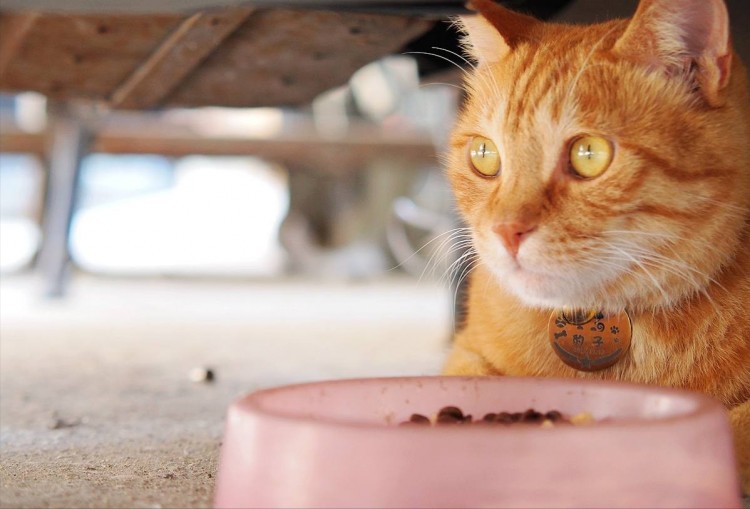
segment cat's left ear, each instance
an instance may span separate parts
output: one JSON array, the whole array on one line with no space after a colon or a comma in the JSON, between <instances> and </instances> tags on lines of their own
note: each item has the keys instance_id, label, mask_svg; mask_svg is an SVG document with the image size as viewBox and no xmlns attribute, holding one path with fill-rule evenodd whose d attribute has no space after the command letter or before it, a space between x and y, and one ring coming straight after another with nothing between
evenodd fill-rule
<instances>
[{"instance_id":1,"label":"cat's left ear","mask_svg":"<svg viewBox=\"0 0 750 509\"><path fill-rule=\"evenodd\" d=\"M724 0L641 0L635 15L614 48L616 54L641 62L651 67L660 67L670 74L694 80L708 103L713 106L723 105L722 91L729 82L732 55L728 13Z\"/></svg>"},{"instance_id":2,"label":"cat's left ear","mask_svg":"<svg viewBox=\"0 0 750 509\"><path fill-rule=\"evenodd\" d=\"M526 36L533 26L539 23L535 18L510 10L490 0L470 0L467 5L469 9L477 11L479 15L461 16L458 21L459 26L466 35L463 41L465 48L480 65L499 62L517 46Z\"/></svg>"}]
</instances>

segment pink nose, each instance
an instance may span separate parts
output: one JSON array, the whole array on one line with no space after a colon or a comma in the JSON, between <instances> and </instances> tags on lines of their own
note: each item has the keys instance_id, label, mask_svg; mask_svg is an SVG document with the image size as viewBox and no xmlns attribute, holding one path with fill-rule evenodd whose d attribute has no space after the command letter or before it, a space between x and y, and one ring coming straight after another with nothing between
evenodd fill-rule
<instances>
[{"instance_id":1,"label":"pink nose","mask_svg":"<svg viewBox=\"0 0 750 509\"><path fill-rule=\"evenodd\" d=\"M502 222L497 224L493 227L493 231L499 235L501 240L508 251L514 258L516 257L522 241L532 232L536 229L536 226L528 223L516 222Z\"/></svg>"}]
</instances>

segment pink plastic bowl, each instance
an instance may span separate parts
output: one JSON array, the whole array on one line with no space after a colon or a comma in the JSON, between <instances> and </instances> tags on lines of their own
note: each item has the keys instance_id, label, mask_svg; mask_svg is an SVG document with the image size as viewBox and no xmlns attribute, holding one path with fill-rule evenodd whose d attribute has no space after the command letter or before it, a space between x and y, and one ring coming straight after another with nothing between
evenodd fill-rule
<instances>
[{"instance_id":1,"label":"pink plastic bowl","mask_svg":"<svg viewBox=\"0 0 750 509\"><path fill-rule=\"evenodd\" d=\"M217 479L215 507L587 507L718 507L741 508L730 430L726 413L718 403L704 395L660 388L591 381L503 377L497 378L421 377L417 378L360 379L303 384L264 390L249 395L230 406ZM567 415L590 412L598 422L589 425L546 428L531 426L501 426L398 427L414 413L432 415L446 405L455 405L478 418L489 412L556 409Z\"/></svg>"}]
</instances>

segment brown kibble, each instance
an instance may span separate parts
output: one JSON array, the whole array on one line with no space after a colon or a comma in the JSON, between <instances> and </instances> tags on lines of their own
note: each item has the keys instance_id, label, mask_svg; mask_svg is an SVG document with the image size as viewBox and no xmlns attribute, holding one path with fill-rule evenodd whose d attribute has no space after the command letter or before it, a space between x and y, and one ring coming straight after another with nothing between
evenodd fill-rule
<instances>
[{"instance_id":1,"label":"brown kibble","mask_svg":"<svg viewBox=\"0 0 750 509\"><path fill-rule=\"evenodd\" d=\"M528 409L522 416L521 422L530 422L534 423L536 422L540 422L544 420L544 416L543 414L532 409Z\"/></svg>"},{"instance_id":2,"label":"brown kibble","mask_svg":"<svg viewBox=\"0 0 750 509\"><path fill-rule=\"evenodd\" d=\"M456 419L463 419L464 415L462 411L457 407L453 406L446 406L441 409L438 414L438 418L442 415L446 416L450 416Z\"/></svg>"},{"instance_id":3,"label":"brown kibble","mask_svg":"<svg viewBox=\"0 0 750 509\"><path fill-rule=\"evenodd\" d=\"M431 422L429 418L423 415L414 413L416 414L411 415L409 422L416 424L422 424L429 425Z\"/></svg>"},{"instance_id":4,"label":"brown kibble","mask_svg":"<svg viewBox=\"0 0 750 509\"><path fill-rule=\"evenodd\" d=\"M411 415L409 420L404 422L400 423L400 426L428 426L432 424L429 418L421 414L415 413Z\"/></svg>"},{"instance_id":5,"label":"brown kibble","mask_svg":"<svg viewBox=\"0 0 750 509\"><path fill-rule=\"evenodd\" d=\"M441 414L436 418L436 423L441 424L458 424L463 422L463 418L458 418L454 415L448 414Z\"/></svg>"},{"instance_id":6,"label":"brown kibble","mask_svg":"<svg viewBox=\"0 0 750 509\"><path fill-rule=\"evenodd\" d=\"M562 420L563 418L562 414L558 411L554 410L550 411L549 411L545 414L545 418L553 422L556 422Z\"/></svg>"},{"instance_id":7,"label":"brown kibble","mask_svg":"<svg viewBox=\"0 0 750 509\"><path fill-rule=\"evenodd\" d=\"M402 425L417 425L421 426L430 425L495 424L507 426L515 423L535 425L546 428L553 427L557 424L585 424L593 422L593 417L587 413L579 414L570 419L564 416L561 412L554 410L543 413L532 408L522 412L509 413L504 411L497 413L487 413L482 418L475 421L470 413L465 415L460 408L453 406L446 406L439 411L434 421L421 414L412 414L409 420L399 424Z\"/></svg>"},{"instance_id":8,"label":"brown kibble","mask_svg":"<svg viewBox=\"0 0 750 509\"><path fill-rule=\"evenodd\" d=\"M446 406L439 410L436 420L437 423L442 424L458 424L464 422L464 416L462 411L458 408L454 406Z\"/></svg>"},{"instance_id":9,"label":"brown kibble","mask_svg":"<svg viewBox=\"0 0 750 509\"><path fill-rule=\"evenodd\" d=\"M496 417L495 421L500 423L507 424L514 422L514 416L507 412L500 412Z\"/></svg>"},{"instance_id":10,"label":"brown kibble","mask_svg":"<svg viewBox=\"0 0 750 509\"><path fill-rule=\"evenodd\" d=\"M214 370L210 368L206 367L197 367L190 370L189 375L190 380L196 383L211 383L215 380L216 376Z\"/></svg>"}]
</instances>

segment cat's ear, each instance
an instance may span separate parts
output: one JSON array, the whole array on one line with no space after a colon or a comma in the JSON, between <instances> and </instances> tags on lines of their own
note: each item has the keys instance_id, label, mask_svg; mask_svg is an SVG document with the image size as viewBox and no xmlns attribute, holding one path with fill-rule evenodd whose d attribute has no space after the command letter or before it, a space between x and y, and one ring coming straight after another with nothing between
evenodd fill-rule
<instances>
[{"instance_id":1,"label":"cat's ear","mask_svg":"<svg viewBox=\"0 0 750 509\"><path fill-rule=\"evenodd\" d=\"M614 48L616 54L639 61L651 67L660 67L670 74L693 80L709 104L713 106L720 106L723 102L721 91L728 84L732 57L728 12L724 0L641 0L635 15Z\"/></svg>"},{"instance_id":2,"label":"cat's ear","mask_svg":"<svg viewBox=\"0 0 750 509\"><path fill-rule=\"evenodd\" d=\"M461 16L458 21L459 26L466 35L464 39L464 45L469 53L480 65L495 63L499 61L515 48L525 37L533 25L539 23L536 19L507 9L490 0L470 0L467 7L478 12L478 15Z\"/></svg>"}]
</instances>

